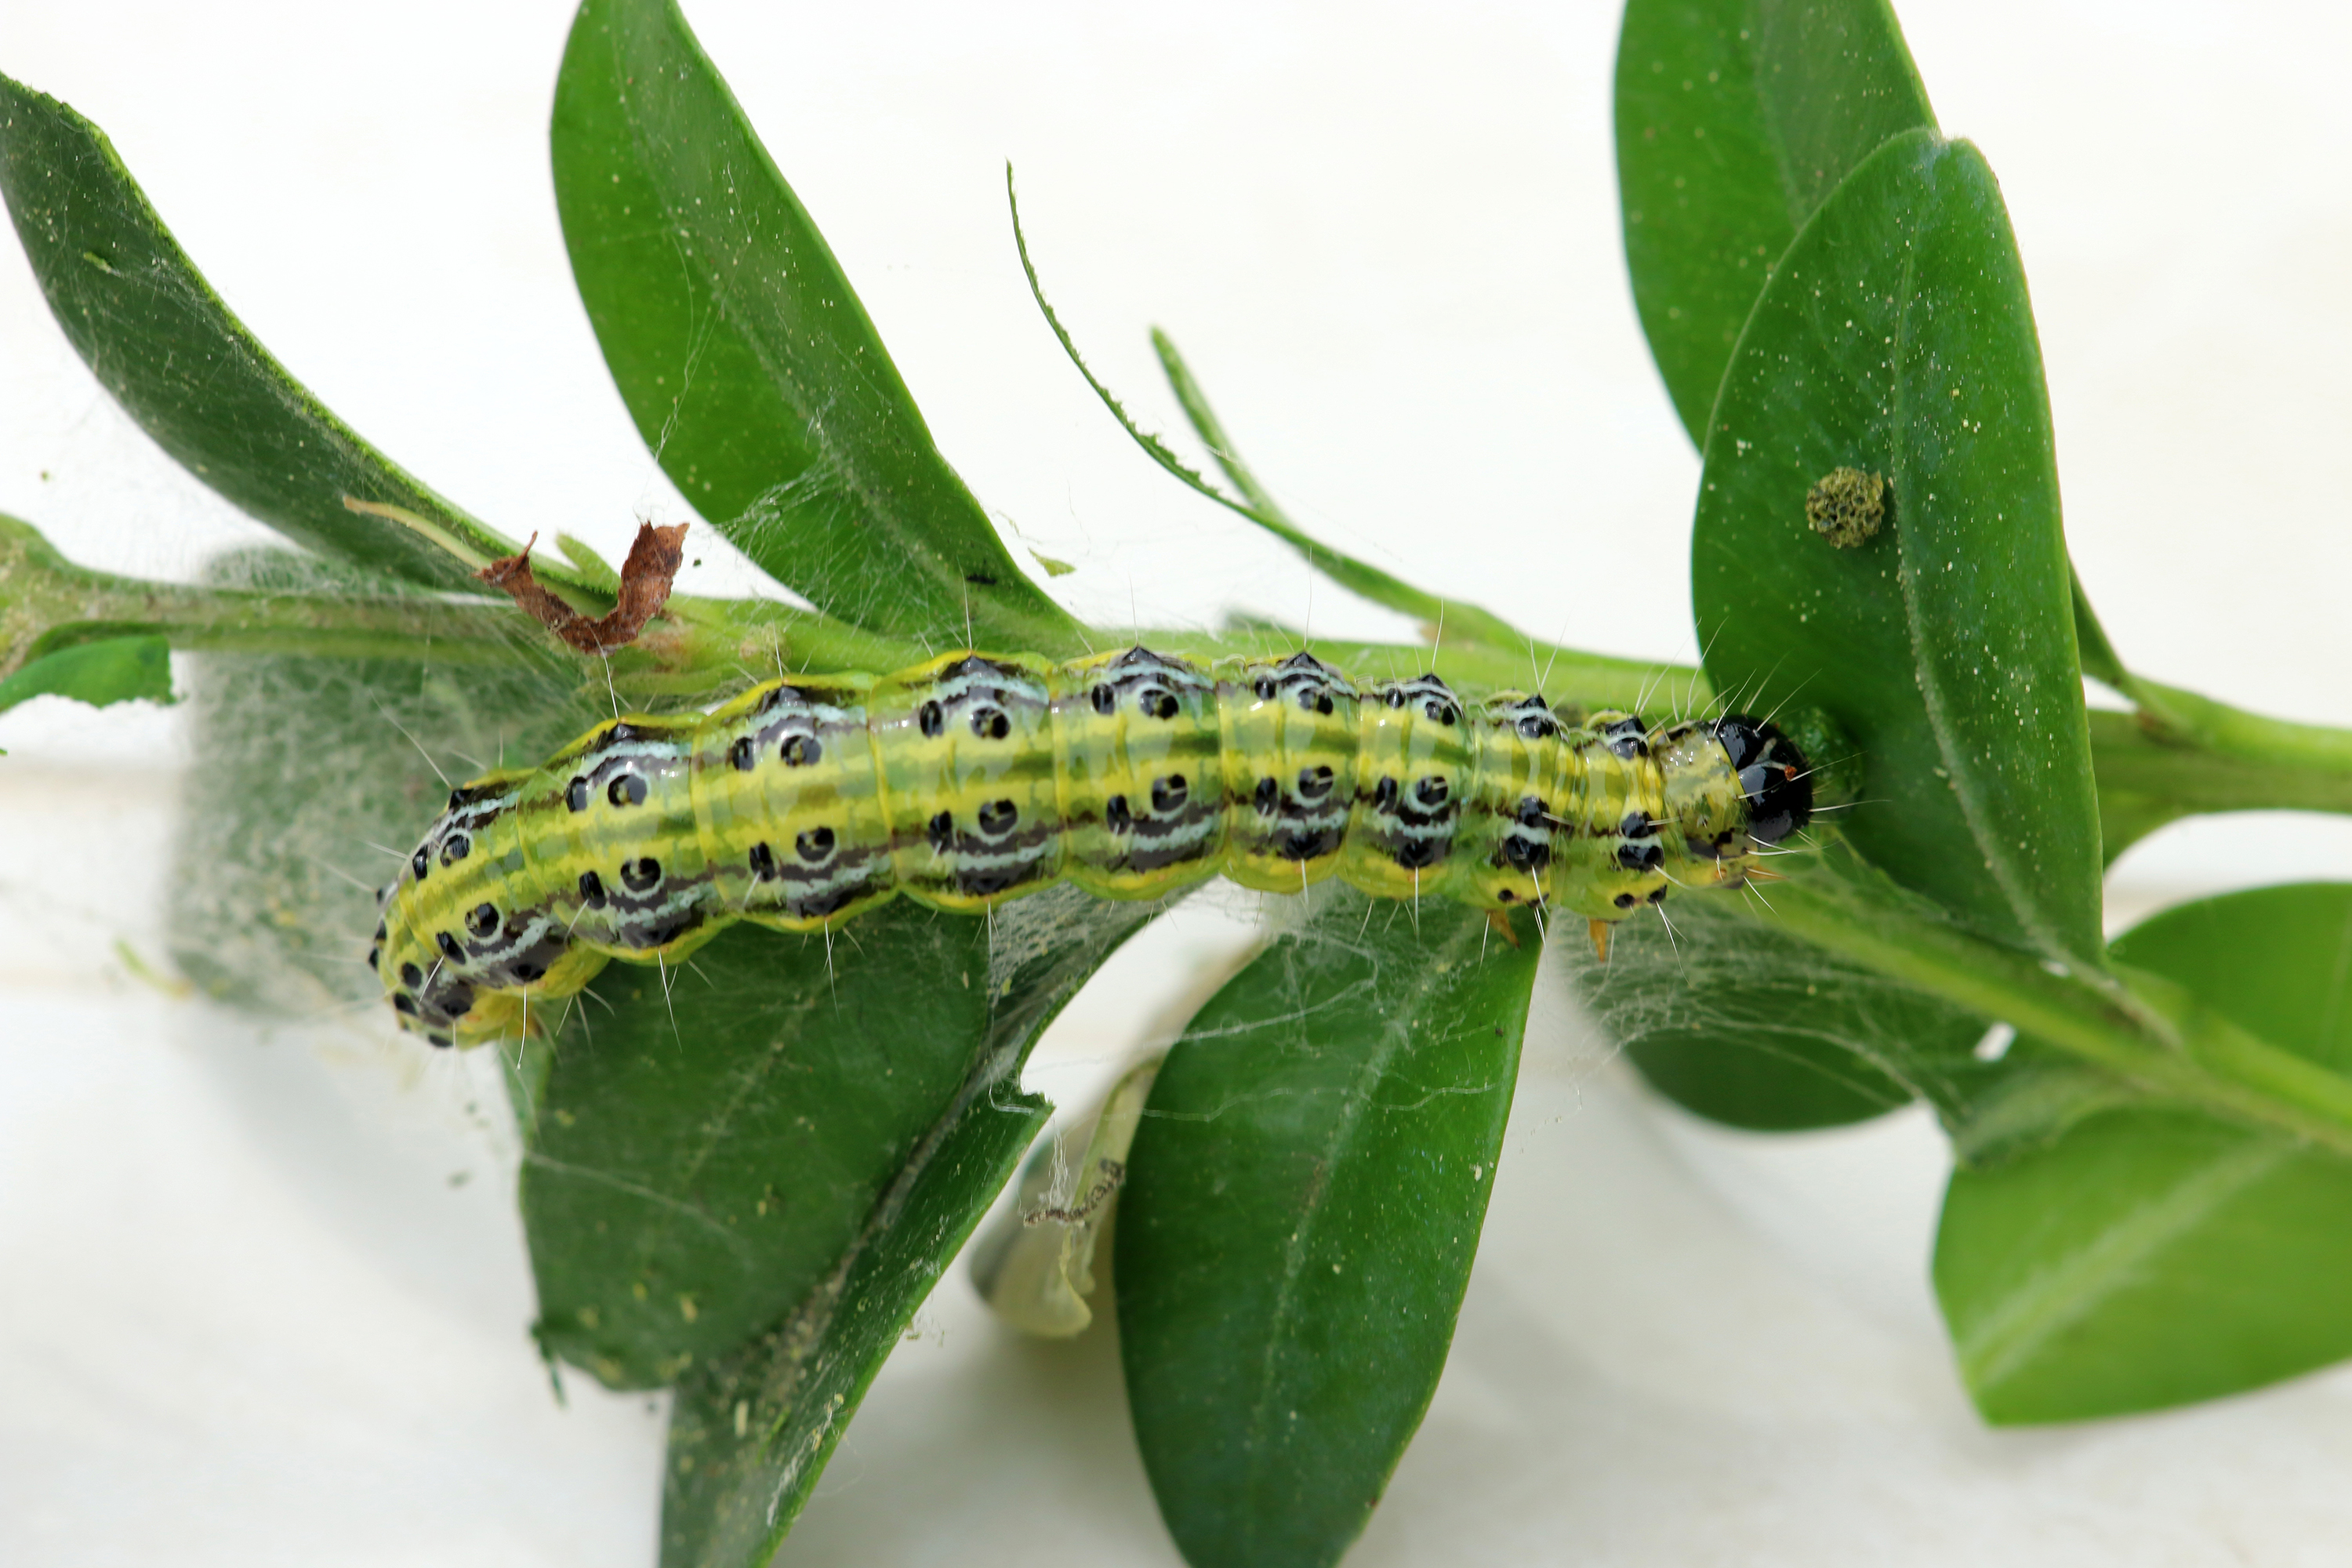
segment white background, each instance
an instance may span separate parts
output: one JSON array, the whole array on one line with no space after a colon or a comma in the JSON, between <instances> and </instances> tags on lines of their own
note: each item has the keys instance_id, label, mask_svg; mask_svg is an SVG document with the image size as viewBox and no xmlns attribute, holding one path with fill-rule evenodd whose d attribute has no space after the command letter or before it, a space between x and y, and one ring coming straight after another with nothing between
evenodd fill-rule
<instances>
[{"instance_id":1,"label":"white background","mask_svg":"<svg viewBox=\"0 0 2352 1568\"><path fill-rule=\"evenodd\" d=\"M860 290L946 452L1023 542L1080 567L1055 589L1098 621L1204 622L1234 606L1368 635L1407 635L1157 473L1094 405L1026 301L1003 206L1003 160L1018 164L1035 258L1068 325L1147 422L1173 430L1143 331L1173 331L1243 446L1307 527L1403 574L1584 647L1689 659L1685 537L1696 464L1650 368L1622 274L1610 134L1612 5L811 5L700 0L695 24ZM652 1556L661 1424L655 1401L602 1395L575 1375L559 1409L522 1334L532 1308L489 1075L394 1043L373 1016L268 1030L135 981L115 944L160 961L159 897L183 740L177 714L37 701L0 721L0 1562L644 1565ZM2286 1563L2337 1561L2352 1519L2352 1382L2337 1374L2179 1415L2056 1431L1988 1433L1957 1390L1924 1277L1942 1145L1916 1114L1852 1132L1760 1141L1700 1128L1640 1095L1548 994L1455 1350L1428 1422L1352 1562ZM2334 6L1972 2L1906 5L1908 35L1946 130L1977 139L2003 179L2033 286L2056 414L2074 554L2119 648L2145 672L2275 712L2352 723L2339 662L2352 415L2352 202L2336 84L2352 50L2352 20ZM16 0L0 14L0 68L96 119L230 306L331 407L436 487L513 535L566 528L618 553L637 515L685 516L634 437L570 288L546 173L543 120L569 8L559 0L333 8L250 0ZM794 1563L1171 1563L1126 1429L1112 1344L1017 1344L982 1316L958 1272L883 1373L786 1553ZM86 563L168 577L260 534L149 447L79 368L11 245L0 245L0 503ZM1125 954L1042 1046L1031 1080L1077 1101L1235 927L1211 908ZM2112 901L2134 911L2210 888L2352 870L2344 824L2281 818L2178 828L2126 858ZM751 586L701 528L702 587Z\"/></svg>"}]
</instances>

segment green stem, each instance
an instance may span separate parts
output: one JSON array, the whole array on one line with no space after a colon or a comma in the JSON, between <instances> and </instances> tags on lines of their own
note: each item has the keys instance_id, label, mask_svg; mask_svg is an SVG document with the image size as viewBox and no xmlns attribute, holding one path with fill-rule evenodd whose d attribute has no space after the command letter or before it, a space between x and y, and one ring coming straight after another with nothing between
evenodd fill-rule
<instances>
[{"instance_id":1,"label":"green stem","mask_svg":"<svg viewBox=\"0 0 2352 1568\"><path fill-rule=\"evenodd\" d=\"M2141 724L2157 742L2210 752L2215 756L2265 770L2342 778L2352 774L2352 731L2280 720L2256 714L2183 689L2137 678L2128 679L2125 692L2139 705ZM2345 798L2339 784L2336 798Z\"/></svg>"},{"instance_id":2,"label":"green stem","mask_svg":"<svg viewBox=\"0 0 2352 1568\"><path fill-rule=\"evenodd\" d=\"M2302 810L2352 814L2352 736L2343 731L2273 721L2195 698L2202 708L2219 710L2205 735L2191 736L2143 710L2138 715L2094 710L2090 720L2105 854L2109 862L2140 837L2168 823L2194 814L2252 810Z\"/></svg>"},{"instance_id":3,"label":"green stem","mask_svg":"<svg viewBox=\"0 0 2352 1568\"><path fill-rule=\"evenodd\" d=\"M0 677L35 659L80 643L131 635L162 635L176 647L218 651L301 653L327 657L424 657L457 664L509 663L530 655L516 637L514 617L486 603L477 606L422 594L362 596L226 589L144 582L81 568L67 561L27 525L0 517Z\"/></svg>"},{"instance_id":4,"label":"green stem","mask_svg":"<svg viewBox=\"0 0 2352 1568\"><path fill-rule=\"evenodd\" d=\"M2352 1080L2256 1038L2170 985L2145 975L2115 976L2068 970L1962 930L1918 905L1834 843L1814 866L1778 885L1749 912L1810 942L2098 1065L2155 1092L2239 1121L2273 1128L2352 1155Z\"/></svg>"},{"instance_id":5,"label":"green stem","mask_svg":"<svg viewBox=\"0 0 2352 1568\"><path fill-rule=\"evenodd\" d=\"M503 601L456 599L423 594L356 595L209 587L145 582L82 568L64 559L30 526L0 516L0 678L35 659L82 643L131 636L162 636L175 650L393 659L466 666L541 664L557 676L637 699L695 699L788 669L898 668L923 657L920 647L869 634L814 612L768 601L675 597L642 642L600 661L572 653Z\"/></svg>"},{"instance_id":6,"label":"green stem","mask_svg":"<svg viewBox=\"0 0 2352 1568\"><path fill-rule=\"evenodd\" d=\"M0 678L43 654L99 638L152 633L186 650L413 659L474 666L541 660L588 685L612 684L633 700L690 700L777 671L891 670L920 661L929 650L773 601L676 598L643 645L618 653L604 667L568 653L505 605L414 595L371 596L204 588L142 582L83 569L63 559L28 525L0 516ZM2108 856L2156 826L2192 813L2272 808L2352 813L2352 732L2269 719L2174 689L2123 677L2147 705L2139 716L2094 711L2089 721ZM1365 679L1435 671L1467 691L1537 688L1560 704L1652 711L1700 710L1714 697L1701 670L1617 658L1532 642L1512 648L1465 638L1431 648L1411 645L1315 639L1317 654ZM1272 630L1216 633L1158 629L1143 639L1160 651L1202 658L1287 654L1303 639ZM1096 646L1119 647L1132 632L1101 630Z\"/></svg>"},{"instance_id":7,"label":"green stem","mask_svg":"<svg viewBox=\"0 0 2352 1568\"><path fill-rule=\"evenodd\" d=\"M530 657L518 644L510 619L464 605L393 601L320 600L302 595L193 589L131 595L96 607L94 616L54 626L26 647L25 662L83 643L129 636L161 635L176 650L357 658L412 658L467 666L511 665ZM350 605L354 613L330 616L318 613L326 604Z\"/></svg>"}]
</instances>

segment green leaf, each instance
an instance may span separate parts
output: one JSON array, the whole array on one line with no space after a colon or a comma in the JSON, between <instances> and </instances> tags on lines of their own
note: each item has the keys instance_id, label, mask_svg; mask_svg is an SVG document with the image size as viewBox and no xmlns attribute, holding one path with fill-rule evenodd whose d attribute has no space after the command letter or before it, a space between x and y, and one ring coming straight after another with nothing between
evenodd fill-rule
<instances>
[{"instance_id":1,"label":"green leaf","mask_svg":"<svg viewBox=\"0 0 2352 1568\"><path fill-rule=\"evenodd\" d=\"M1172 341L1163 331L1153 330L1152 342L1170 384L1195 433L1247 501L1239 506L1176 461L1166 448L1135 426L1117 402L1087 370L1057 321L1053 323L1070 356L1113 412L1154 458L1190 484L1291 544L1314 567L1337 584L1381 606L1421 619L1433 640L1441 627L1448 637L1512 651L1537 648L1535 641L1491 612L1474 605L1433 595L1313 538L1291 520L1242 458Z\"/></svg>"},{"instance_id":2,"label":"green leaf","mask_svg":"<svg viewBox=\"0 0 2352 1568\"><path fill-rule=\"evenodd\" d=\"M135 699L168 703L173 700L167 639L154 635L110 638L75 646L37 659L0 681L0 712L41 694L64 696L99 708Z\"/></svg>"},{"instance_id":3,"label":"green leaf","mask_svg":"<svg viewBox=\"0 0 2352 1568\"><path fill-rule=\"evenodd\" d=\"M866 1390L951 1257L1014 1172L1029 1141L1044 1127L1052 1108L1040 1097L1004 1089L968 1105L946 1129L898 1200L844 1259L842 1274L778 1329L679 1387L673 1406L665 1489L660 1563L667 1568L765 1568L802 1510Z\"/></svg>"},{"instance_id":4,"label":"green leaf","mask_svg":"<svg viewBox=\"0 0 2352 1568\"><path fill-rule=\"evenodd\" d=\"M1492 934L1483 913L1445 902L1411 908L1338 895L1304 931L1284 937L1217 993L1165 1061L1135 1140L1116 1227L1114 1281L1128 1389L1144 1461L1170 1531L1194 1568L1332 1563L1360 1532L1425 1409L1442 1368L1476 1246L1509 1106L1538 949L1530 926L1516 949Z\"/></svg>"},{"instance_id":5,"label":"green leaf","mask_svg":"<svg viewBox=\"0 0 2352 1568\"><path fill-rule=\"evenodd\" d=\"M215 294L154 213L101 131L65 104L0 76L0 185L28 258L56 319L99 381L151 437L199 479L255 518L313 550L436 587L480 591L467 567L513 552L517 546L420 484L344 425L271 357ZM436 539L385 517L350 510L346 497L413 514Z\"/></svg>"},{"instance_id":6,"label":"green leaf","mask_svg":"<svg viewBox=\"0 0 2352 1568\"><path fill-rule=\"evenodd\" d=\"M1960 1103L1984 1072L1972 1053L1989 1021L1745 917L1731 896L1677 900L1671 933L1662 922L1630 921L1618 929L1605 963L1578 951L1568 954L1570 973L1589 1015L1626 1053L1652 1087L1698 1116L1747 1130L1783 1131L1847 1124L1885 1113L1921 1095L1947 1111Z\"/></svg>"},{"instance_id":7,"label":"green leaf","mask_svg":"<svg viewBox=\"0 0 2352 1568\"><path fill-rule=\"evenodd\" d=\"M536 1106L521 1191L541 1306L542 1346L617 1387L656 1386L775 1326L830 1278L979 1061L1003 1075L1086 975L1157 907L1096 902L1065 885L997 910L992 922L940 914L901 900L864 916L831 942L744 925L728 931L677 971L615 963L592 984L593 1001L572 1010Z\"/></svg>"},{"instance_id":8,"label":"green leaf","mask_svg":"<svg viewBox=\"0 0 2352 1568\"><path fill-rule=\"evenodd\" d=\"M1630 0L1621 32L1615 86L1616 136L1624 244L1643 328L1677 413L1696 443L1705 446L1706 422L1739 332L1772 271L1802 225L1846 174L1890 137L1936 125L1927 95L1891 9L1881 0ZM1789 1130L1860 1120L1908 1098L1897 1082L1853 1054L1856 1042L1878 1056L1915 1033L1935 1057L1981 1034L1982 1022L1919 997L1885 1020L1871 1005L1886 983L1864 983L1829 1029L1815 1035L1816 998L1783 1012L1767 976L1789 972L1793 953L1772 964L1726 973L1710 1027L1678 1027L1629 1043L1629 1056L1653 1085L1697 1113L1749 1128ZM1727 932L1743 945L1764 938Z\"/></svg>"},{"instance_id":9,"label":"green leaf","mask_svg":"<svg viewBox=\"0 0 2352 1568\"><path fill-rule=\"evenodd\" d=\"M1483 643L1517 652L1535 644L1499 617L1477 606L1433 595L1375 566L1325 545L1296 525L1239 454L1170 336L1155 327L1151 340L1170 384L1192 428L1243 499L1229 496L1181 458L1160 437L1143 427L1087 363L1073 337L1046 298L1022 226L1011 165L1007 167L1007 190L1017 250L1033 299L1068 360L1126 433L1157 465L1189 489L1248 520L1296 549L1311 565L1342 586L1376 604L1437 626L1451 626L1459 640Z\"/></svg>"},{"instance_id":10,"label":"green leaf","mask_svg":"<svg viewBox=\"0 0 2352 1568\"><path fill-rule=\"evenodd\" d=\"M376 920L373 889L398 868L397 847L410 846L442 807L453 779L544 755L597 716L569 683L527 663L509 668L268 654L197 654L190 661L193 747L167 897L170 950L181 972L220 998L289 1016L313 1016L345 1005L383 1006L383 986L362 960ZM352 591L358 574L309 556L274 551L238 553L208 565L206 580L222 587L265 592Z\"/></svg>"},{"instance_id":11,"label":"green leaf","mask_svg":"<svg viewBox=\"0 0 2352 1568\"><path fill-rule=\"evenodd\" d=\"M610 370L646 443L690 503L753 561L821 609L873 630L961 647L970 632L981 644L1060 654L1082 651L1075 624L1018 568L979 505L943 458L841 268L670 0L585 0L574 23L559 77L551 132L558 206L575 277Z\"/></svg>"},{"instance_id":12,"label":"green leaf","mask_svg":"<svg viewBox=\"0 0 2352 1568\"><path fill-rule=\"evenodd\" d=\"M1016 1092L1020 1063L1045 1024L1111 950L1162 907L1096 901L1066 884L1003 908L987 922L898 902L864 916L831 942L740 925L723 933L678 972L614 964L571 1014L542 1075L526 1075L529 1126L521 1195L541 1310L541 1346L618 1387L682 1382L672 1432L665 1562L763 1563L801 1508L869 1379L940 1270L1009 1175L1046 1107Z\"/></svg>"},{"instance_id":13,"label":"green leaf","mask_svg":"<svg viewBox=\"0 0 2352 1568\"><path fill-rule=\"evenodd\" d=\"M2074 963L2098 964L2099 837L2048 407L2022 269L1991 172L1972 147L1916 132L1888 143L1853 172L1804 228L1756 306L1724 384L1707 445L1694 538L1694 600L1711 682L1734 701L1764 711L1801 695L1851 731L1864 761L1864 795L1843 826L1856 847L1901 882L1935 899L1980 931ZM1886 519L1873 538L1842 549L1808 523L1808 492L1839 469L1885 478Z\"/></svg>"},{"instance_id":14,"label":"green leaf","mask_svg":"<svg viewBox=\"0 0 2352 1568\"><path fill-rule=\"evenodd\" d=\"M1935 118L1891 7L1882 0L1631 0L1622 27L1616 69L1615 111L1622 213L1629 269L1644 332L1677 413L1695 442L1704 447L1707 418L1738 333L1772 269L1798 230L1843 176L1887 140L1910 131L1936 129ZM2122 690L2124 672L2077 583L2073 595L2084 671Z\"/></svg>"},{"instance_id":15,"label":"green leaf","mask_svg":"<svg viewBox=\"0 0 2352 1568\"><path fill-rule=\"evenodd\" d=\"M1620 188L1628 264L1643 326L1678 414L1696 444L1704 446L1706 420L1738 333L1771 269L1806 219L1849 171L1891 137L1936 123L1891 8L1882 0L1631 0L1623 22L1616 67L1615 113Z\"/></svg>"},{"instance_id":16,"label":"green leaf","mask_svg":"<svg viewBox=\"0 0 2352 1568\"><path fill-rule=\"evenodd\" d=\"M1969 1388L1986 1418L2002 1424L2072 1420L2177 1405L2260 1386L2352 1355L2352 1161L2284 1134L2226 1122L2185 1106L2145 1103L2086 1115L2044 1146L1992 1167L1958 1170L1948 1191L1935 1254L1935 1284ZM2308 883L2211 898L2164 912L2116 940L2115 959L2163 977L2260 1038L2337 1072L2352 1068L2352 885Z\"/></svg>"}]
</instances>

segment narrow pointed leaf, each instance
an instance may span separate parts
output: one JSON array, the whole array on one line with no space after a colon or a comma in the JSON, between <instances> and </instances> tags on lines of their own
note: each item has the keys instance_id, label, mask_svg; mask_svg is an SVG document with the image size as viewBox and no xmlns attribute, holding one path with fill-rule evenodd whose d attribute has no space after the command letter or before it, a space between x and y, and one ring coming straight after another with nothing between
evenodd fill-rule
<instances>
[{"instance_id":1,"label":"narrow pointed leaf","mask_svg":"<svg viewBox=\"0 0 2352 1568\"><path fill-rule=\"evenodd\" d=\"M321 405L242 325L177 245L100 131L65 104L0 76L0 186L28 258L57 321L109 394L177 461L233 503L294 541L327 554L436 587L475 590L464 555L478 564L517 547L410 477ZM346 496L413 513L457 548L457 555L400 522L349 510Z\"/></svg>"},{"instance_id":2,"label":"narrow pointed leaf","mask_svg":"<svg viewBox=\"0 0 2352 1568\"><path fill-rule=\"evenodd\" d=\"M1313 567L1339 585L1389 609L1421 619L1434 638L1440 626L1457 638L1508 650L1534 649L1539 645L1498 616L1476 605L1432 594L1312 537L1291 520L1240 455L1171 337L1155 328L1151 337L1165 376L1194 431L1246 502L1236 504L1183 466L1129 420L1125 411L1084 367L1066 333L1062 342L1111 410L1156 458L1187 482L1258 524L1298 551Z\"/></svg>"},{"instance_id":3,"label":"narrow pointed leaf","mask_svg":"<svg viewBox=\"0 0 2352 1568\"><path fill-rule=\"evenodd\" d=\"M873 630L961 646L969 624L981 644L1055 653L1080 649L1074 624L1018 567L971 493L944 459L848 280L672 0L585 0L576 18L560 73L551 133L557 200L576 280L614 378L647 446L688 500L750 558L824 610Z\"/></svg>"},{"instance_id":4,"label":"narrow pointed leaf","mask_svg":"<svg viewBox=\"0 0 2352 1568\"><path fill-rule=\"evenodd\" d=\"M1762 711L1801 696L1845 727L1863 754L1864 790L1843 825L1853 844L1901 882L1935 899L1980 931L2073 963L2098 963L2099 838L2047 400L2023 273L1994 178L1973 147L1916 132L1888 143L1852 174L1804 227L1755 308L1724 384L1708 438L1694 541L1694 605L1714 687ZM1884 478L1884 520L1874 535L1843 549L1808 522L1808 495L1839 469Z\"/></svg>"},{"instance_id":5,"label":"narrow pointed leaf","mask_svg":"<svg viewBox=\"0 0 2352 1568\"><path fill-rule=\"evenodd\" d=\"M1698 445L1738 332L1771 270L1804 221L1849 171L1892 136L1936 124L1922 84L1886 0L1631 0L1624 16L1616 66L1615 109L1621 199L1629 269L1644 331L1679 416Z\"/></svg>"},{"instance_id":6,"label":"narrow pointed leaf","mask_svg":"<svg viewBox=\"0 0 2352 1568\"><path fill-rule=\"evenodd\" d=\"M1353 895L1339 898L1304 931L1284 937L1220 991L1166 1058L1133 1145L1116 1228L1114 1280L1125 1369L1138 1439L1164 1520L1194 1568L1332 1563L1359 1534L1429 1403L1452 1336L1501 1147L1538 953L1531 922L1512 948L1474 910L1433 900L1413 914L1402 904L1371 909Z\"/></svg>"},{"instance_id":7,"label":"narrow pointed leaf","mask_svg":"<svg viewBox=\"0 0 2352 1568\"><path fill-rule=\"evenodd\" d=\"M2222 1121L2189 1107L2145 1103L2093 1110L2053 1140L1997 1165L1956 1171L1947 1194L1935 1255L1935 1283L1968 1387L1985 1416L2000 1424L2074 1420L2182 1405L2252 1388L2352 1356L2352 1160L2283 1134ZM2162 976L2258 1037L2341 1073L2352 1067L2352 885L2303 884L2223 896L2169 910L2116 940L2116 960Z\"/></svg>"},{"instance_id":8,"label":"narrow pointed leaf","mask_svg":"<svg viewBox=\"0 0 2352 1568\"><path fill-rule=\"evenodd\" d=\"M1088 366L1075 340L1046 297L1026 240L1009 165L1006 183L1017 248L1034 302L1075 369L1138 447L1167 473L1197 493L1249 520L1299 552L1310 564L1338 584L1371 602L1434 625L1453 625L1457 639L1518 650L1534 643L1487 610L1425 592L1373 565L1322 544L1296 524L1240 456L1171 337L1157 328L1150 334L1164 374L1195 434L1241 495L1230 496L1179 456L1165 441L1138 422L1113 391Z\"/></svg>"}]
</instances>

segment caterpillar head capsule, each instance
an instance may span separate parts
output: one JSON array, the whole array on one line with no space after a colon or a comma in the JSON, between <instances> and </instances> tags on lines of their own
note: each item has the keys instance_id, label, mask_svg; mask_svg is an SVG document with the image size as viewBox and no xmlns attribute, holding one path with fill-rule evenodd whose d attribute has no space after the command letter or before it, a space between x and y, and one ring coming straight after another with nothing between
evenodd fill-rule
<instances>
[{"instance_id":1,"label":"caterpillar head capsule","mask_svg":"<svg viewBox=\"0 0 2352 1568\"><path fill-rule=\"evenodd\" d=\"M1814 805L1810 763L1792 741L1770 722L1735 713L1717 721L1714 732L1733 768L1748 808L1747 834L1759 844L1771 846L1780 844L1809 824Z\"/></svg>"}]
</instances>

